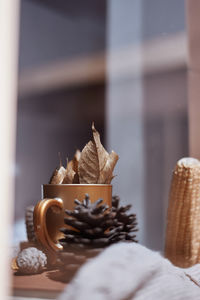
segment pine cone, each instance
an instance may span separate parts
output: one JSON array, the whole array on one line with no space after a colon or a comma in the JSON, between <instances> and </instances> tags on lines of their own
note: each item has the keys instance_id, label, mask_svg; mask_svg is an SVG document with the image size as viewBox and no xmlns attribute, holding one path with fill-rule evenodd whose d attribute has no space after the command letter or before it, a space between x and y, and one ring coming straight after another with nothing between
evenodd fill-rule
<instances>
[{"instance_id":1,"label":"pine cone","mask_svg":"<svg viewBox=\"0 0 200 300\"><path fill-rule=\"evenodd\" d=\"M118 226L122 226L122 228L118 236L117 234L112 240L112 242L123 241L128 241L137 242L136 237L136 235L134 233L138 231L137 227L137 223L136 214L127 214L127 212L132 206L133 205L121 206L119 207L120 200L119 196L113 196L112 199L112 211L116 213L115 219L117 220L118 224Z\"/></svg>"},{"instance_id":2,"label":"pine cone","mask_svg":"<svg viewBox=\"0 0 200 300\"><path fill-rule=\"evenodd\" d=\"M102 203L103 199L98 199L95 203L91 203L89 199L89 195L86 194L85 198L82 203L78 200L73 201L77 205L73 211L67 210L64 212L70 217L64 218L65 224L66 224L72 227L72 229L66 228L62 228L61 230L64 234L64 238L59 241L63 246L63 250L59 256L65 270L69 270L71 267L76 268L86 261L89 258L91 258L102 251L105 246L121 241L132 242L136 242L134 232L137 231L136 226L136 215L132 214L128 215L127 212L130 209L131 205L119 207L119 197L115 195L112 199L112 208L110 208L106 205Z\"/></svg>"},{"instance_id":3,"label":"pine cone","mask_svg":"<svg viewBox=\"0 0 200 300\"><path fill-rule=\"evenodd\" d=\"M116 212L112 212L107 205L101 204L103 200L99 198L95 203L91 203L89 199L89 195L86 194L85 198L82 203L77 199L74 201L77 205L73 211L67 210L65 212L69 217L64 219L65 224L69 225L75 229L62 228L61 231L65 235L64 239L59 240L65 249L71 243L86 245L85 246L98 248L99 247L104 247L110 244L112 240L115 236L122 228L122 226L116 226L119 224L115 218Z\"/></svg>"},{"instance_id":4,"label":"pine cone","mask_svg":"<svg viewBox=\"0 0 200 300\"><path fill-rule=\"evenodd\" d=\"M45 254L41 251L34 247L30 247L23 250L19 253L16 261L20 272L24 274L33 274L40 273L46 267L47 263L47 258Z\"/></svg>"},{"instance_id":5,"label":"pine cone","mask_svg":"<svg viewBox=\"0 0 200 300\"><path fill-rule=\"evenodd\" d=\"M25 214L25 218L26 230L28 241L32 242L36 242L36 235L35 235L33 219L34 206L28 206L26 209Z\"/></svg>"}]
</instances>

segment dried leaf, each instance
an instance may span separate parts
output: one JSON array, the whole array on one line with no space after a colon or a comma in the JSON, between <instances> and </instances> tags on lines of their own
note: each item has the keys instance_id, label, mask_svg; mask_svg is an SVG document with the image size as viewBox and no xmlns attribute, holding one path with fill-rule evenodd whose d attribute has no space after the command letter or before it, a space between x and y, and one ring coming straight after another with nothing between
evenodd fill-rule
<instances>
[{"instance_id":1,"label":"dried leaf","mask_svg":"<svg viewBox=\"0 0 200 300\"><path fill-rule=\"evenodd\" d=\"M73 181L73 184L79 184L80 182L79 181L79 177L78 173L75 173Z\"/></svg>"},{"instance_id":2,"label":"dried leaf","mask_svg":"<svg viewBox=\"0 0 200 300\"><path fill-rule=\"evenodd\" d=\"M100 135L99 132L95 129L94 124L95 123L92 123L93 139L95 143L97 153L99 164L99 168L100 174L103 169L105 165L109 155L107 151L105 149L101 143L100 139Z\"/></svg>"},{"instance_id":3,"label":"dried leaf","mask_svg":"<svg viewBox=\"0 0 200 300\"><path fill-rule=\"evenodd\" d=\"M65 178L66 173L66 169L62 166L60 166L59 169L56 168L49 182L49 184L60 184L62 183L64 178Z\"/></svg>"},{"instance_id":4,"label":"dried leaf","mask_svg":"<svg viewBox=\"0 0 200 300\"><path fill-rule=\"evenodd\" d=\"M75 171L73 169L73 161L71 161L67 163L66 172L65 176L63 180L62 184L71 184L73 183L74 175L75 175Z\"/></svg>"},{"instance_id":5,"label":"dried leaf","mask_svg":"<svg viewBox=\"0 0 200 300\"><path fill-rule=\"evenodd\" d=\"M78 184L79 182L78 166L81 155L81 154L80 150L76 150L76 152L73 159L73 169L75 172L74 178L73 181L74 184Z\"/></svg>"},{"instance_id":6,"label":"dried leaf","mask_svg":"<svg viewBox=\"0 0 200 300\"><path fill-rule=\"evenodd\" d=\"M101 143L99 132L95 129L94 124L92 124L93 140L91 141L83 148L79 162L78 170L80 183L91 184L97 184L97 183L101 184L110 183L113 177L112 173L116 163L118 159L118 156L113 150L109 156L108 152L105 149Z\"/></svg>"},{"instance_id":7,"label":"dried leaf","mask_svg":"<svg viewBox=\"0 0 200 300\"><path fill-rule=\"evenodd\" d=\"M79 149L77 149L74 156L73 161L73 169L77 174L78 172L78 165L81 155L81 153Z\"/></svg>"},{"instance_id":8,"label":"dried leaf","mask_svg":"<svg viewBox=\"0 0 200 300\"><path fill-rule=\"evenodd\" d=\"M119 158L119 157L113 150L109 155L105 165L103 169L100 173L99 183L110 184L110 183L114 177L113 175L113 171L116 164Z\"/></svg>"},{"instance_id":9,"label":"dried leaf","mask_svg":"<svg viewBox=\"0 0 200 300\"><path fill-rule=\"evenodd\" d=\"M78 172L79 176L79 180L81 184L93 184L97 183L99 176L99 163L98 159L97 150L94 142L92 141L90 141L83 149L81 155L81 157L79 161Z\"/></svg>"},{"instance_id":10,"label":"dried leaf","mask_svg":"<svg viewBox=\"0 0 200 300\"><path fill-rule=\"evenodd\" d=\"M66 174L64 179L62 183L65 184L79 183L78 169L78 165L80 158L81 154L80 150L76 150L76 152L72 160L67 163Z\"/></svg>"}]
</instances>

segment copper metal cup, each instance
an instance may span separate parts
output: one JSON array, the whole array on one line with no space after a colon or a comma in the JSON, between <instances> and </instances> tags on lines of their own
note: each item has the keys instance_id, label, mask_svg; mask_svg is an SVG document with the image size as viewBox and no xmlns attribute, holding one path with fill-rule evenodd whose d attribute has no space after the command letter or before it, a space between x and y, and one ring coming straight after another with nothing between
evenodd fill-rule
<instances>
[{"instance_id":1,"label":"copper metal cup","mask_svg":"<svg viewBox=\"0 0 200 300\"><path fill-rule=\"evenodd\" d=\"M82 200L85 198L85 193L89 194L91 202L95 202L97 199L102 198L104 203L111 206L112 192L112 185L106 184L61 184L59 185L47 184L42 186L42 196L43 200L39 201L35 207L34 212L34 228L37 239L45 248L51 252L55 252L62 249L62 245L59 243L59 239L63 237L63 234L59 230L60 228L68 226L64 224L64 210L68 209L72 210L75 206L74 201L75 199Z\"/></svg>"}]
</instances>

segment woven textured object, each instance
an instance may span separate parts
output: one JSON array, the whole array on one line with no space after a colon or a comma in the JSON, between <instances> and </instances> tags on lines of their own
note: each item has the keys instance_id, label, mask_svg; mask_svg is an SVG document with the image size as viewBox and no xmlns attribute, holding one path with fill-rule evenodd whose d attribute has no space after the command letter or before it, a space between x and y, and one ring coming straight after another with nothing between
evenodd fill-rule
<instances>
[{"instance_id":1,"label":"woven textured object","mask_svg":"<svg viewBox=\"0 0 200 300\"><path fill-rule=\"evenodd\" d=\"M23 250L19 253L17 258L16 260L18 268L18 271L24 274L34 274L39 273L44 270L47 264L47 258L45 254L40 250L34 247L30 247Z\"/></svg>"},{"instance_id":2,"label":"woven textured object","mask_svg":"<svg viewBox=\"0 0 200 300\"><path fill-rule=\"evenodd\" d=\"M34 229L33 216L34 210L34 206L28 206L25 211L25 218L26 230L28 241L32 242L36 242L36 237Z\"/></svg>"},{"instance_id":3,"label":"woven textured object","mask_svg":"<svg viewBox=\"0 0 200 300\"><path fill-rule=\"evenodd\" d=\"M167 221L167 225L165 249L165 255L171 262L177 266L185 268L200 262L200 161L192 158L183 158L177 162L173 174L169 199L169 203Z\"/></svg>"}]
</instances>

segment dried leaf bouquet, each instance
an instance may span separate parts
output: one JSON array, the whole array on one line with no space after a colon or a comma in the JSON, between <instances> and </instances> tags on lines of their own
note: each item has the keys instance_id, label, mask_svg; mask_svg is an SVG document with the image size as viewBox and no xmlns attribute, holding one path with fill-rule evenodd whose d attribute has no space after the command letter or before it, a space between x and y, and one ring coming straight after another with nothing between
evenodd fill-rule
<instances>
[{"instance_id":1,"label":"dried leaf bouquet","mask_svg":"<svg viewBox=\"0 0 200 300\"><path fill-rule=\"evenodd\" d=\"M101 143L100 136L99 132L95 129L94 122L92 125L92 130L93 136L92 140L87 143L81 152L77 150L72 160L68 162L66 168L61 165L58 169L55 170L50 180L49 184L110 184L114 177L113 172L115 166L119 158L117 154L113 151L109 154L105 149Z\"/></svg>"}]
</instances>

